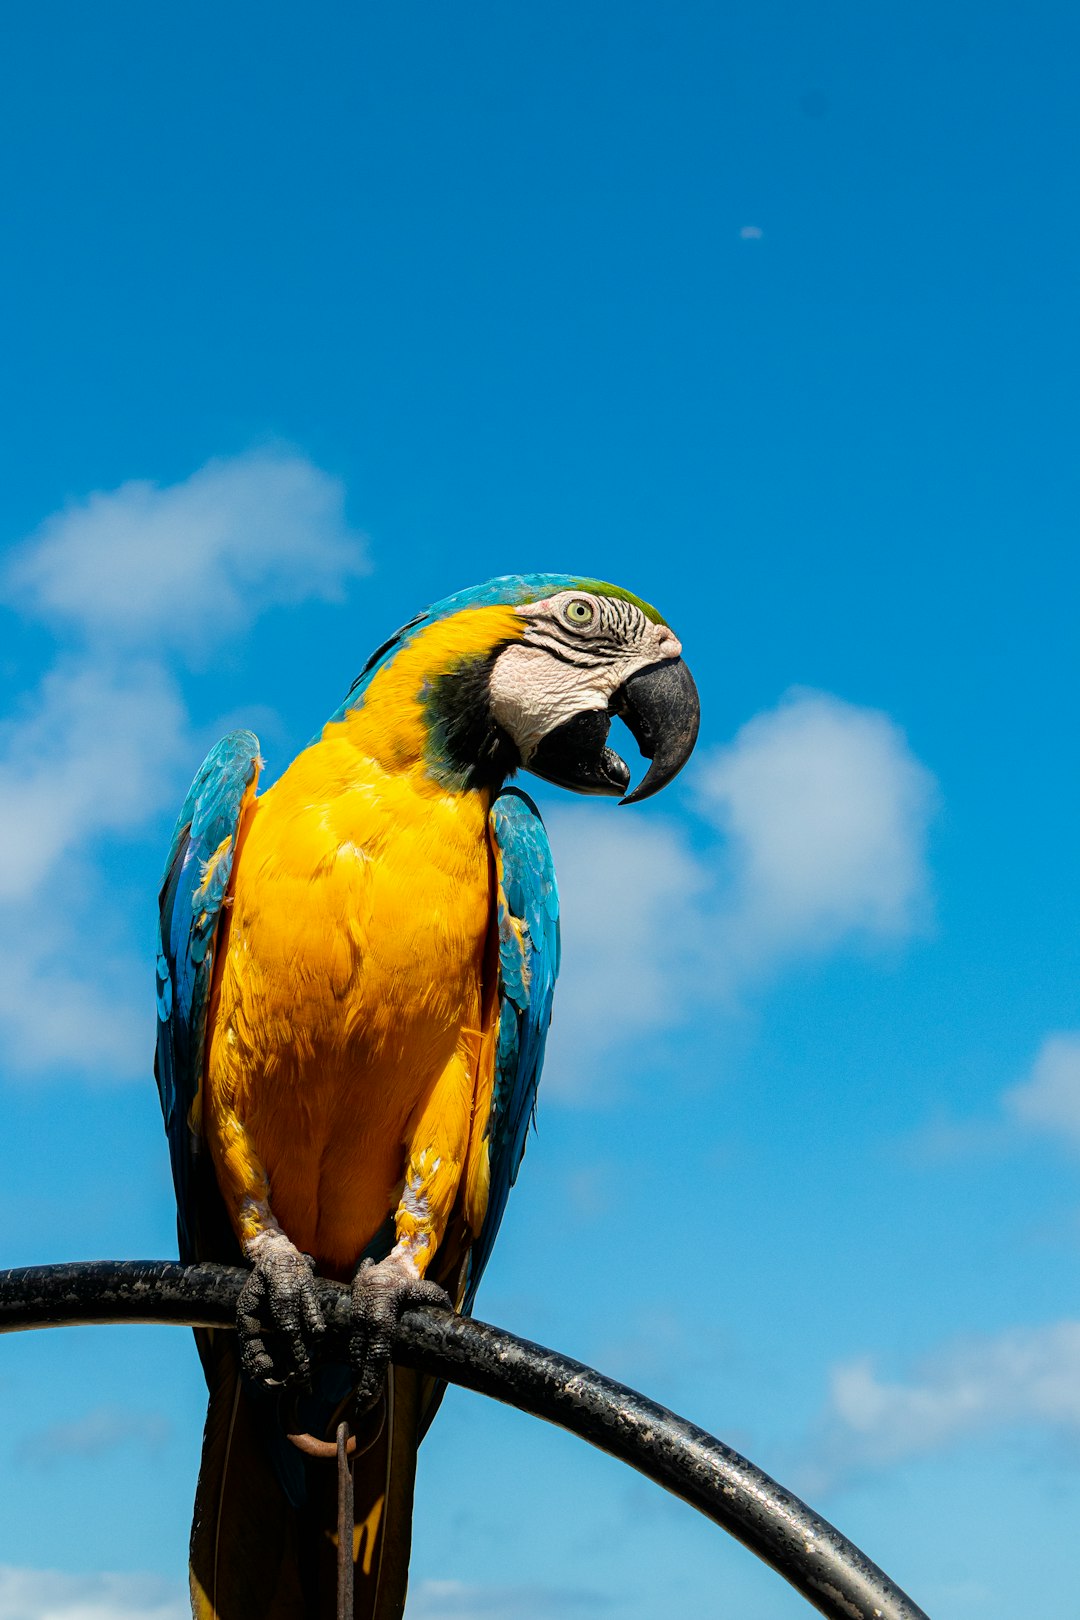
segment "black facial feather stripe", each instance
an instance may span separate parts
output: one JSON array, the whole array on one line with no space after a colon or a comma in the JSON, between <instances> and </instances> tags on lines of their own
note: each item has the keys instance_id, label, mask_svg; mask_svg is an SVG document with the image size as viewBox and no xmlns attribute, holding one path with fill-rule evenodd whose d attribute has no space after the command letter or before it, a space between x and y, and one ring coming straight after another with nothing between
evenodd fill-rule
<instances>
[{"instance_id":1,"label":"black facial feather stripe","mask_svg":"<svg viewBox=\"0 0 1080 1620\"><path fill-rule=\"evenodd\" d=\"M429 732L428 764L436 776L456 788L496 787L521 764L520 752L510 736L494 719L490 705L490 681L493 664L509 642L504 642L487 654L466 661L430 682L420 696L425 709Z\"/></svg>"},{"instance_id":2,"label":"black facial feather stripe","mask_svg":"<svg viewBox=\"0 0 1080 1620\"><path fill-rule=\"evenodd\" d=\"M526 639L530 645L538 646L561 662L584 668L593 667L603 662L603 657L597 654L593 642L587 647L578 640L568 637L563 639L545 630L533 629L527 633Z\"/></svg>"},{"instance_id":3,"label":"black facial feather stripe","mask_svg":"<svg viewBox=\"0 0 1080 1620\"><path fill-rule=\"evenodd\" d=\"M632 629L635 633L633 639L639 638L647 622L640 609L630 602L617 598L600 598L600 610L602 623L612 626L620 643L626 641Z\"/></svg>"}]
</instances>

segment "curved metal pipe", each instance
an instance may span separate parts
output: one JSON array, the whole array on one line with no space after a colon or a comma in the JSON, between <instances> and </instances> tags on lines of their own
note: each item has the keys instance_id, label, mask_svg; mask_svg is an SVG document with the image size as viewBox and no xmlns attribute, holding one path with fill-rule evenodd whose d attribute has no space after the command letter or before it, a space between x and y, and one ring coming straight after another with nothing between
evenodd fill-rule
<instances>
[{"instance_id":1,"label":"curved metal pipe","mask_svg":"<svg viewBox=\"0 0 1080 1620\"><path fill-rule=\"evenodd\" d=\"M762 1471L713 1436L634 1391L569 1358L478 1321L427 1308L407 1312L397 1328L394 1360L496 1399L569 1430L636 1469L713 1520L771 1566L829 1620L929 1620L923 1611L834 1527ZM0 1272L0 1333L56 1326L128 1322L166 1323L229 1328L234 1325L237 1297L246 1272L209 1263L185 1268L177 1263L128 1261L57 1265ZM349 1332L351 1295L344 1286L320 1278L318 1290L328 1329Z\"/></svg>"}]
</instances>

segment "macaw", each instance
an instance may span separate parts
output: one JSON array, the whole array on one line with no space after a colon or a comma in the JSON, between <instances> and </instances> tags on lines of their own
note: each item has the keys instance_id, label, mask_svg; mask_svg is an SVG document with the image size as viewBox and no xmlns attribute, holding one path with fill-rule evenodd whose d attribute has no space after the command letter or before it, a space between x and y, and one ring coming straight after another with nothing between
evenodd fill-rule
<instances>
[{"instance_id":1,"label":"macaw","mask_svg":"<svg viewBox=\"0 0 1080 1620\"><path fill-rule=\"evenodd\" d=\"M629 592L595 580L541 573L501 578L451 596L417 616L377 649L324 729L260 797L258 738L241 729L218 743L199 770L177 822L160 893L157 1073L177 1200L180 1258L248 1265L235 1331L196 1334L210 1393L190 1548L190 1585L195 1620L282 1620L335 1612L336 1469L289 1444L289 1432L329 1438L345 1414L355 1430L355 1616L394 1620L404 1611L417 1448L443 1392L435 1380L389 1363L391 1324L410 1305L433 1302L469 1312L517 1174L536 1097L559 959L558 896L548 840L535 804L506 780L520 767L573 791L638 801L661 789L687 761L698 733L698 698L677 638L656 610ZM314 1272L352 1284L355 1330L349 1358L317 1353L322 1324ZM634 793L626 763L606 745L612 715L623 718L651 767Z\"/></svg>"}]
</instances>

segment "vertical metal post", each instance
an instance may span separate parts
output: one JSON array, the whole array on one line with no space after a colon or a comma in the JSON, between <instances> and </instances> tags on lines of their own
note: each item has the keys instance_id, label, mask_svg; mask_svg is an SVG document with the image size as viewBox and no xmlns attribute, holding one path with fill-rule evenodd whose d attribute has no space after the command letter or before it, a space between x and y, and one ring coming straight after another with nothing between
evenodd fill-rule
<instances>
[{"instance_id":1,"label":"vertical metal post","mask_svg":"<svg viewBox=\"0 0 1080 1620\"><path fill-rule=\"evenodd\" d=\"M348 1451L349 1429L347 1422L342 1421L336 1429L336 1442L338 1501L337 1616L337 1620L353 1620L354 1608L354 1566L353 1555L354 1533L354 1485L351 1458Z\"/></svg>"}]
</instances>

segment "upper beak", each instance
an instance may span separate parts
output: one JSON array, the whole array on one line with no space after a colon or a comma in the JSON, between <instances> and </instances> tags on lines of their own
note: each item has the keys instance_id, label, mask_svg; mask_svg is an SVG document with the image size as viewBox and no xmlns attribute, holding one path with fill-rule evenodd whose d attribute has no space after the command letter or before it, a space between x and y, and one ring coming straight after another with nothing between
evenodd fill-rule
<instances>
[{"instance_id":1,"label":"upper beak","mask_svg":"<svg viewBox=\"0 0 1080 1620\"><path fill-rule=\"evenodd\" d=\"M607 710L588 710L563 723L543 738L525 764L536 775L580 793L621 796L621 803L637 802L656 793L675 777L689 758L698 735L700 712L696 686L684 661L680 657L655 664L630 677L615 694ZM650 767L639 787L629 795L630 771L620 756L606 746L611 714L617 714L631 731Z\"/></svg>"},{"instance_id":2,"label":"upper beak","mask_svg":"<svg viewBox=\"0 0 1080 1620\"><path fill-rule=\"evenodd\" d=\"M674 778L690 758L697 739L700 721L700 704L695 682L683 658L678 658L646 668L630 678L616 695L613 707L633 735L643 756L652 762L645 777L636 789L622 798L622 804L638 802L658 792Z\"/></svg>"}]
</instances>

